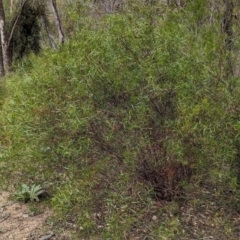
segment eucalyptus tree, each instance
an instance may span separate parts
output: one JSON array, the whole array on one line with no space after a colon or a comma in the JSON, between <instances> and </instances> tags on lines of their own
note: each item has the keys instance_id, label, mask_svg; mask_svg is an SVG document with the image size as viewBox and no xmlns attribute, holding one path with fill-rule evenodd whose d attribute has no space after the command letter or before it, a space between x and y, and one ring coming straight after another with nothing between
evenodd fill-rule
<instances>
[{"instance_id":1,"label":"eucalyptus tree","mask_svg":"<svg viewBox=\"0 0 240 240\"><path fill-rule=\"evenodd\" d=\"M2 76L6 73L4 72L8 72L10 67L11 61L10 53L9 49L7 32L6 25L5 14L2 0L0 0L0 29L1 41L2 51L0 65L0 75Z\"/></svg>"},{"instance_id":2,"label":"eucalyptus tree","mask_svg":"<svg viewBox=\"0 0 240 240\"><path fill-rule=\"evenodd\" d=\"M46 12L49 4L50 4L59 38L59 44L64 44L64 36L62 24L58 13L56 0L45 0L41 1L35 0L12 0L8 2L0 0L0 34L1 38L0 65L0 76L4 76L5 74L9 72L13 59L19 59L31 51L38 53L40 49L40 31L41 26L39 20L41 19L45 19L45 30L49 29L48 28L49 20ZM5 15L9 8L9 14L11 19L7 21ZM5 6L7 9L4 9Z\"/></svg>"}]
</instances>

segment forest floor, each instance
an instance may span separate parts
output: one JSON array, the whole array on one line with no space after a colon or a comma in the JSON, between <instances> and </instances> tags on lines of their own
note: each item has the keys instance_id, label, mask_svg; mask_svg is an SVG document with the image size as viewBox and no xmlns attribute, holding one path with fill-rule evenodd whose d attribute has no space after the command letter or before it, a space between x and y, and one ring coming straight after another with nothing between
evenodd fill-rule
<instances>
[{"instance_id":1,"label":"forest floor","mask_svg":"<svg viewBox=\"0 0 240 240\"><path fill-rule=\"evenodd\" d=\"M172 211L167 207L168 210L164 215L161 209L167 204L165 203L156 203L156 207L160 210L153 212L160 213L151 219L160 223L172 223L165 225L166 229L173 227L173 223L177 221L180 228L176 231L176 235L168 238L164 237L160 239L175 239L177 238L183 240L201 240L199 239L210 240L212 239L217 240L233 240L240 239L240 214L233 211L230 206L228 209L222 205L221 200L225 200L220 196L216 196L214 188L209 191L208 187L200 189L195 189L195 193L191 196L194 197L194 202L183 204ZM73 240L67 227L57 225L51 218L53 217L53 213L45 204L39 203L23 203L12 200L10 192L0 191L0 240ZM134 236L129 240L140 240L144 238L138 236ZM231 198L231 193L224 196L227 198ZM143 223L147 228L148 223Z\"/></svg>"}]
</instances>

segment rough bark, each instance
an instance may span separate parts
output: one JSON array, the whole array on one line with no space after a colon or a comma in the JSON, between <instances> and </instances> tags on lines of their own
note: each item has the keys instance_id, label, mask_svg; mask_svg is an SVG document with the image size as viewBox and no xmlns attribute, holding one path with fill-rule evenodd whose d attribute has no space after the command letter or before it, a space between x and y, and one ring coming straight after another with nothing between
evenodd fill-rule
<instances>
[{"instance_id":1,"label":"rough bark","mask_svg":"<svg viewBox=\"0 0 240 240\"><path fill-rule=\"evenodd\" d=\"M59 38L59 43L62 44L64 43L64 35L61 22L57 9L56 0L51 0L51 5L54 17L58 32Z\"/></svg>"}]
</instances>

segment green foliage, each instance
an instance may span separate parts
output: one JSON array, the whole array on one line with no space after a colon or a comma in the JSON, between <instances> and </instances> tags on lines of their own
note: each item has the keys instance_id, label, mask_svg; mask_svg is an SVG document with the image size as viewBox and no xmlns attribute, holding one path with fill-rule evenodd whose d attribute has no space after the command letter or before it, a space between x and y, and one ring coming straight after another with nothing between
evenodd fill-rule
<instances>
[{"instance_id":1,"label":"green foliage","mask_svg":"<svg viewBox=\"0 0 240 240\"><path fill-rule=\"evenodd\" d=\"M220 35L213 31L214 26L203 25L199 30L197 37L193 28L195 21L200 21L205 13L202 9L196 19L190 17L192 22L187 23L184 11L174 12L159 17L159 6L132 5L129 12L102 16L94 26L94 20L86 21L77 34L57 52L46 50L38 57L30 55L19 67L19 71L11 76L6 83L7 95L1 114L1 142L4 146L0 168L1 176L11 176L14 183L30 179L50 185L53 197L51 203L60 216L73 219L81 229L79 233L80 238L99 237L103 239L134 239L134 237L159 239L163 232L170 239L181 232L181 223L175 219L168 219L160 226L158 221L151 221L153 215L157 214L155 200L177 200L182 199L185 187L189 182L191 176L201 182L210 175L213 183L220 183L235 190L239 186L229 166L235 161L237 152L236 146L239 129L239 79L225 79L223 74L226 57L222 51L222 40ZM234 86L234 91L230 91L229 85ZM22 192L32 192L28 189ZM173 204L175 213L177 207Z\"/></svg>"},{"instance_id":2,"label":"green foliage","mask_svg":"<svg viewBox=\"0 0 240 240\"><path fill-rule=\"evenodd\" d=\"M22 183L21 188L15 195L15 196L17 200L26 202L31 201L31 202L35 201L39 202L40 201L39 196L45 192L40 185L32 185L31 187L25 184L23 184Z\"/></svg>"}]
</instances>

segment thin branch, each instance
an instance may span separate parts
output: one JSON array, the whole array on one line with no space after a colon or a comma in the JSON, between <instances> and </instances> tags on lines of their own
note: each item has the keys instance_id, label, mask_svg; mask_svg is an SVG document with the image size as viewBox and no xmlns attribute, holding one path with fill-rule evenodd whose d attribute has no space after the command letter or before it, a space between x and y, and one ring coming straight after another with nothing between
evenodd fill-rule
<instances>
[{"instance_id":1,"label":"thin branch","mask_svg":"<svg viewBox=\"0 0 240 240\"><path fill-rule=\"evenodd\" d=\"M23 8L25 4L27 1L28 0L25 0L23 3L19 12L13 26L11 30L10 36L9 37L7 46L9 47L13 36L13 34L19 19L22 13Z\"/></svg>"}]
</instances>

